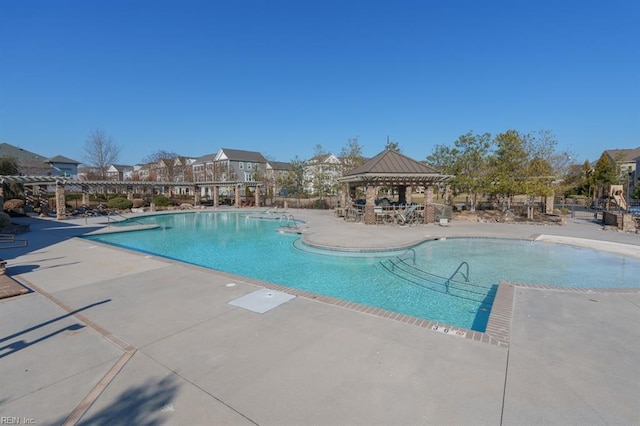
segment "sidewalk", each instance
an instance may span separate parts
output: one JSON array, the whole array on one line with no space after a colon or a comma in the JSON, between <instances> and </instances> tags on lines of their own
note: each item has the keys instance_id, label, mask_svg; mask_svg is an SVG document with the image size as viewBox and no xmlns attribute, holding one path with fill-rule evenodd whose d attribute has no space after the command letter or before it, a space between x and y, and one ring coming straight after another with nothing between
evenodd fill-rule
<instances>
[{"instance_id":1,"label":"sidewalk","mask_svg":"<svg viewBox=\"0 0 640 426\"><path fill-rule=\"evenodd\" d=\"M5 251L9 274L34 292L0 301L0 415L31 419L40 424L136 424L323 425L346 424L388 425L439 424L447 425L640 424L640 409L636 401L640 390L640 288L617 292L575 292L544 288L514 287L509 348L443 334L410 322L385 318L299 296L262 314L227 303L259 290L261 282L101 245L73 237L102 228L99 219L63 221L32 219L28 249ZM640 236L604 231L595 223L575 221L563 226L538 226L458 223L404 227L370 226L344 222L325 211L291 211L296 219L305 220L303 238L318 246L373 248L408 245L430 237L479 236L533 238L543 234L600 246L613 247L640 258Z\"/></svg>"}]
</instances>

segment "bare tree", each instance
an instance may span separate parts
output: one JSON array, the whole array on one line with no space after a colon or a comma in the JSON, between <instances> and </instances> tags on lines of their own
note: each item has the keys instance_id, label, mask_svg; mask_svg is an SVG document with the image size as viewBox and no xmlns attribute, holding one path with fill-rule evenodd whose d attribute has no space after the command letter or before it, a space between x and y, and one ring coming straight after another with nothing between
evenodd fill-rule
<instances>
[{"instance_id":1,"label":"bare tree","mask_svg":"<svg viewBox=\"0 0 640 426\"><path fill-rule=\"evenodd\" d=\"M151 170L151 174L156 176L153 180L158 178L161 180L170 181L174 181L176 173L175 166L175 161L179 156L176 152L161 150L159 150L143 158L143 162L149 165Z\"/></svg>"},{"instance_id":2,"label":"bare tree","mask_svg":"<svg viewBox=\"0 0 640 426\"><path fill-rule=\"evenodd\" d=\"M100 179L106 179L108 167L117 162L121 149L113 140L104 130L98 129L94 129L85 142L83 149L83 160L87 166L93 168Z\"/></svg>"},{"instance_id":3,"label":"bare tree","mask_svg":"<svg viewBox=\"0 0 640 426\"><path fill-rule=\"evenodd\" d=\"M172 151L168 151L160 149L144 157L142 161L145 163L156 163L162 160L174 160L180 156Z\"/></svg>"}]
</instances>

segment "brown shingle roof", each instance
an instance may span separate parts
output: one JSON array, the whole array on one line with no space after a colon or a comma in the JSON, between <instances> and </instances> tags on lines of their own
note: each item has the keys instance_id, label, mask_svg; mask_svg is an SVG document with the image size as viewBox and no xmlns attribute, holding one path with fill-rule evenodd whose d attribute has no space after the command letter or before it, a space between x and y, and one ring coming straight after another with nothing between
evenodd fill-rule
<instances>
[{"instance_id":1,"label":"brown shingle roof","mask_svg":"<svg viewBox=\"0 0 640 426\"><path fill-rule=\"evenodd\" d=\"M420 174L440 174L439 171L427 165L414 160L396 151L387 149L369 160L364 164L346 173L345 176L363 174L387 173L394 174L398 173L405 174L409 174L413 173Z\"/></svg>"},{"instance_id":2,"label":"brown shingle roof","mask_svg":"<svg viewBox=\"0 0 640 426\"><path fill-rule=\"evenodd\" d=\"M613 161L618 162L631 162L636 160L640 155L640 147L633 149L611 149L605 151Z\"/></svg>"},{"instance_id":3,"label":"brown shingle roof","mask_svg":"<svg viewBox=\"0 0 640 426\"><path fill-rule=\"evenodd\" d=\"M374 181L384 184L417 184L445 182L451 178L451 176L442 174L437 170L430 166L416 161L393 150L385 150L369 160L364 164L346 173L339 181L346 182L368 182Z\"/></svg>"}]
</instances>

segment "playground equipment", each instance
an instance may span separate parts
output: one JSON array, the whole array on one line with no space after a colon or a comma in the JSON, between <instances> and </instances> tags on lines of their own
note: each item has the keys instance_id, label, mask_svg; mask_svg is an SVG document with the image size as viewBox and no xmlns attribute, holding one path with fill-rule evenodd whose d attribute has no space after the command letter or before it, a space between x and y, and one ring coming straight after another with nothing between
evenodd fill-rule
<instances>
[{"instance_id":1,"label":"playground equipment","mask_svg":"<svg viewBox=\"0 0 640 426\"><path fill-rule=\"evenodd\" d=\"M609 209L610 203L613 202L618 207L623 210L627 210L627 205L626 200L624 194L624 185L607 185L603 188L604 190L604 197L607 201L607 209Z\"/></svg>"}]
</instances>

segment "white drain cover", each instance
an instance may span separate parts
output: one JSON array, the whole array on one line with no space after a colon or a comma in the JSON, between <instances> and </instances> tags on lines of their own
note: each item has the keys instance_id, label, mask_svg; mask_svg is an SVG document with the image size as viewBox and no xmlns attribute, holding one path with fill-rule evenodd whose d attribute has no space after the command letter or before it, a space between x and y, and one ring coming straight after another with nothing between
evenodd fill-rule
<instances>
[{"instance_id":1,"label":"white drain cover","mask_svg":"<svg viewBox=\"0 0 640 426\"><path fill-rule=\"evenodd\" d=\"M296 296L281 292L264 288L253 292L232 301L228 302L231 305L239 307L258 313L264 313L296 297Z\"/></svg>"}]
</instances>

